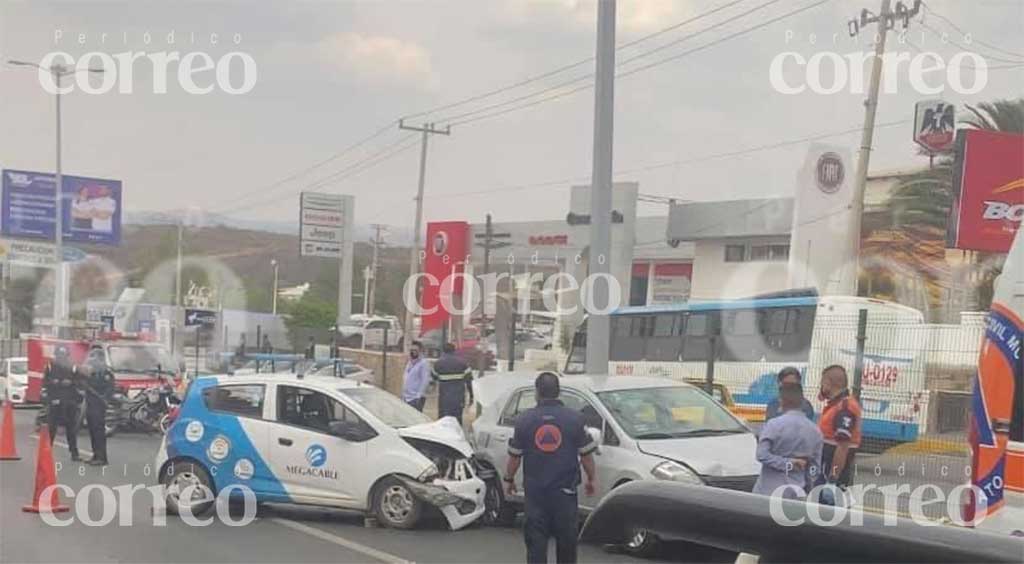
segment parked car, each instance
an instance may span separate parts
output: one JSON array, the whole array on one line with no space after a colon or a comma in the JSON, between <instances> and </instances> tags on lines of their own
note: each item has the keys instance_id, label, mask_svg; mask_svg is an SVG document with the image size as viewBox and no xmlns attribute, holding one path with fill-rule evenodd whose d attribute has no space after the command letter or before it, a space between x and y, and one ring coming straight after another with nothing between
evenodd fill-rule
<instances>
[{"instance_id":1,"label":"parked car","mask_svg":"<svg viewBox=\"0 0 1024 564\"><path fill-rule=\"evenodd\" d=\"M372 383L374 375L373 371L361 365L346 361L340 360L336 363L326 364L311 371L306 374L308 376L329 377L344 378L364 382L368 382Z\"/></svg>"},{"instance_id":2,"label":"parked car","mask_svg":"<svg viewBox=\"0 0 1024 564\"><path fill-rule=\"evenodd\" d=\"M761 468L755 457L756 439L744 423L699 388L674 380L644 377L603 377L573 376L561 378L561 400L568 407L582 413L589 432L601 441L595 458L599 489L589 497L580 488L579 499L581 512L586 515L613 489L628 482L642 480L663 480L746 491L751 491ZM482 464L495 475L488 483L486 522L508 524L522 507L523 497L505 498L501 487L501 475L507 464L507 446L518 414L536 405L534 386L535 373L505 373L485 377L474 382L479 414L472 424L471 436ZM656 537L638 529L624 549L632 553L649 553L657 543Z\"/></svg>"},{"instance_id":3,"label":"parked car","mask_svg":"<svg viewBox=\"0 0 1024 564\"><path fill-rule=\"evenodd\" d=\"M473 450L454 417L433 421L384 390L352 380L280 374L199 377L191 383L179 413L160 446L155 467L167 493L167 507L174 513L187 506L195 515L210 510L215 500L210 496L182 496L188 486L203 486L215 494L231 486L249 487L258 501L334 507L373 514L386 527L413 528L430 508L437 508L453 530L463 528L478 519L484 511L485 486L472 460Z\"/></svg>"},{"instance_id":4,"label":"parked car","mask_svg":"<svg viewBox=\"0 0 1024 564\"><path fill-rule=\"evenodd\" d=\"M27 398L28 378L28 357L12 357L0 360L0 400L9 401L15 405L22 405L28 402Z\"/></svg>"}]
</instances>

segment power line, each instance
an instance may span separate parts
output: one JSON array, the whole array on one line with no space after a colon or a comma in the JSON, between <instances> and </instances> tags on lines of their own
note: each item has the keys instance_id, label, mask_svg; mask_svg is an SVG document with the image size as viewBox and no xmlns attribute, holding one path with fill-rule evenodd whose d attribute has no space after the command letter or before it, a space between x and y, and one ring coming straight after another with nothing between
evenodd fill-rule
<instances>
[{"instance_id":1,"label":"power line","mask_svg":"<svg viewBox=\"0 0 1024 564\"><path fill-rule=\"evenodd\" d=\"M680 58L706 49L732 39L757 30L787 18L831 1L832 0L818 0L817 2L770 19L758 24L728 35L711 42L652 63L619 73L616 78L623 78L655 67ZM516 106L450 123L452 127L463 125L507 114L516 111L529 108L543 103L565 97L578 92L592 88L593 84L589 83L572 89L547 96ZM548 92L569 86L593 76L592 73L504 103L494 105L485 109L494 109ZM450 119L473 115L485 110L477 110L456 116L451 116ZM708 30L704 29L689 35L681 40L695 36ZM714 25L716 27L735 20L732 18ZM773 3L778 0L773 0L767 4Z\"/></svg>"},{"instance_id":2,"label":"power line","mask_svg":"<svg viewBox=\"0 0 1024 564\"><path fill-rule=\"evenodd\" d=\"M316 182L306 188L311 189L346 180L397 156L415 146L415 142L397 148L388 153L386 152L415 136L411 135L404 137L346 168ZM235 207L230 213L234 214L241 211L247 211L280 202L280 196L275 196L269 199L260 200ZM293 188L292 193L296 192Z\"/></svg>"},{"instance_id":3,"label":"power line","mask_svg":"<svg viewBox=\"0 0 1024 564\"><path fill-rule=\"evenodd\" d=\"M864 129L859 126L843 130L828 132L751 147L745 149L711 154L688 159L677 160L627 169L616 170L614 174L620 176L670 167L694 164L724 158L733 157L787 147L860 132ZM589 176L577 176L557 180L471 191L449 194L441 194L434 197L435 199L455 197L474 196L505 192L528 190L556 186L564 186L568 184L589 180ZM877 124L876 129L887 128L912 123L913 119L901 119ZM658 195L648 194L647 196L662 197Z\"/></svg>"},{"instance_id":4,"label":"power line","mask_svg":"<svg viewBox=\"0 0 1024 564\"><path fill-rule=\"evenodd\" d=\"M971 35L972 37L972 41L1001 53L1015 57L1024 58L1024 54L1007 50L986 42L982 40L973 38L973 35L966 32L947 17L936 11L928 5L924 4L926 10L933 15L947 24L964 37Z\"/></svg>"},{"instance_id":5,"label":"power line","mask_svg":"<svg viewBox=\"0 0 1024 564\"><path fill-rule=\"evenodd\" d=\"M922 25L935 36L956 46L964 50L981 55L987 58L1001 62L1012 62L1018 64L1024 63L1024 60L1009 58L1003 58L987 53L979 53L976 50L959 43L948 37L944 37L943 33L928 25L923 23Z\"/></svg>"},{"instance_id":6,"label":"power line","mask_svg":"<svg viewBox=\"0 0 1024 564\"><path fill-rule=\"evenodd\" d=\"M592 56L577 61L507 85L453 102L444 104L430 109L402 116L407 120L432 114L464 105L484 99L537 82L579 67L595 60ZM715 8L692 17L618 46L616 50L623 50L673 31L688 24L732 7L747 0L733 0ZM443 119L435 121L451 121L451 119Z\"/></svg>"},{"instance_id":7,"label":"power line","mask_svg":"<svg viewBox=\"0 0 1024 564\"><path fill-rule=\"evenodd\" d=\"M310 172L331 162L363 146L386 132L391 130L398 120L389 123L375 131L370 135L361 139L324 159L302 169L290 175L267 186L250 191L240 193L228 200L225 200L221 203L210 206L214 209L219 208L225 205L234 204L240 198L251 195L256 195L260 193L269 193L284 185L305 175Z\"/></svg>"}]
</instances>

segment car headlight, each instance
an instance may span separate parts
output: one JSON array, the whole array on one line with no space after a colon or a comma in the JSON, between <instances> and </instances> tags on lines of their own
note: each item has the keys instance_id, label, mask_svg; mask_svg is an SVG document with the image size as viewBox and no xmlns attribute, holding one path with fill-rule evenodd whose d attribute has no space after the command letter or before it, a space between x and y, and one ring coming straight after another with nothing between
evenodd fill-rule
<instances>
[{"instance_id":1,"label":"car headlight","mask_svg":"<svg viewBox=\"0 0 1024 564\"><path fill-rule=\"evenodd\" d=\"M423 470L417 478L418 482L428 483L439 477L440 475L439 471L436 465L432 463L427 468Z\"/></svg>"},{"instance_id":2,"label":"car headlight","mask_svg":"<svg viewBox=\"0 0 1024 564\"><path fill-rule=\"evenodd\" d=\"M651 472L654 477L661 480L666 480L697 485L704 485L703 480L694 472L685 466L673 461L666 461L656 466Z\"/></svg>"}]
</instances>

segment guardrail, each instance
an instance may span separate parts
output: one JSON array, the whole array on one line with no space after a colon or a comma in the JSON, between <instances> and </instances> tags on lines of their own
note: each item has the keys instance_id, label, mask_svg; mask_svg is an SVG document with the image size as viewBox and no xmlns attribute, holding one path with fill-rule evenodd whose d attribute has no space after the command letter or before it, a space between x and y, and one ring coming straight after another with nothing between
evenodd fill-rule
<instances>
[{"instance_id":1,"label":"guardrail","mask_svg":"<svg viewBox=\"0 0 1024 564\"><path fill-rule=\"evenodd\" d=\"M644 528L664 538L677 539L733 552L758 555L762 562L1020 562L1024 553L1024 539L993 534L955 526L924 526L890 515L888 524L881 515L859 512L854 520L854 510L847 510L846 518L829 527L817 523L831 523L842 508L814 505L819 512L811 518L809 505L792 500L776 500L794 526L778 524L771 513L772 498L764 496L715 488L661 482L633 482L614 489L589 517L581 534L581 541L600 543L620 543L629 537L634 528Z\"/></svg>"}]
</instances>

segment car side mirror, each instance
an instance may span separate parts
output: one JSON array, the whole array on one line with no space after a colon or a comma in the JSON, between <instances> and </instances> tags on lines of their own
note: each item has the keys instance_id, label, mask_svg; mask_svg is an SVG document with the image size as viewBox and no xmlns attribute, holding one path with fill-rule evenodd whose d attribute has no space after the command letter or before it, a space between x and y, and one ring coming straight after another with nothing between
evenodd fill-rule
<instances>
[{"instance_id":1,"label":"car side mirror","mask_svg":"<svg viewBox=\"0 0 1024 564\"><path fill-rule=\"evenodd\" d=\"M329 432L333 435L349 442L364 442L378 435L370 427L363 423L347 421L333 421L329 423Z\"/></svg>"}]
</instances>

